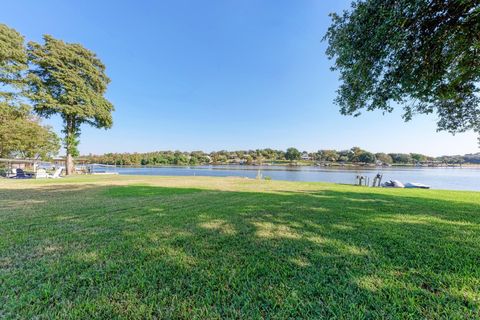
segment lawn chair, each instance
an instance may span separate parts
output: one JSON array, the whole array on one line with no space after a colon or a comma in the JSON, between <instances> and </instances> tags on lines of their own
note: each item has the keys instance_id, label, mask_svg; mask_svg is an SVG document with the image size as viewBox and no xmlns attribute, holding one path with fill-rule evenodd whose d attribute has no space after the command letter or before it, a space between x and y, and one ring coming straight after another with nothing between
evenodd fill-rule
<instances>
[{"instance_id":1,"label":"lawn chair","mask_svg":"<svg viewBox=\"0 0 480 320\"><path fill-rule=\"evenodd\" d=\"M28 175L22 170L24 169L16 169L16 175L13 177L11 178L20 179L28 179L32 177Z\"/></svg>"},{"instance_id":2,"label":"lawn chair","mask_svg":"<svg viewBox=\"0 0 480 320\"><path fill-rule=\"evenodd\" d=\"M60 175L63 169L64 168L58 168L58 170L57 168L53 174L48 176L48 178L52 178L54 179L62 177Z\"/></svg>"},{"instance_id":3,"label":"lawn chair","mask_svg":"<svg viewBox=\"0 0 480 320\"><path fill-rule=\"evenodd\" d=\"M48 175L45 169L37 169L37 171L35 173L35 179L48 178Z\"/></svg>"},{"instance_id":4,"label":"lawn chair","mask_svg":"<svg viewBox=\"0 0 480 320\"><path fill-rule=\"evenodd\" d=\"M17 170L16 168L13 168L9 170L8 171L6 174L6 178L14 178L16 176Z\"/></svg>"}]
</instances>

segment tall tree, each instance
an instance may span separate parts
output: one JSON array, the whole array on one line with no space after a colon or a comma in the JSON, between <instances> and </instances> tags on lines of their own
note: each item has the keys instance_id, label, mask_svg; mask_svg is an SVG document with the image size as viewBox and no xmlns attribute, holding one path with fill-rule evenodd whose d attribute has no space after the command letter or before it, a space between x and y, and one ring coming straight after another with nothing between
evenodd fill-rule
<instances>
[{"instance_id":1,"label":"tall tree","mask_svg":"<svg viewBox=\"0 0 480 320\"><path fill-rule=\"evenodd\" d=\"M104 96L107 86L110 81L105 72L105 67L96 55L79 44L66 43L48 35L44 35L44 45L33 42L28 43L27 51L29 60L32 65L28 79L30 91L28 96L33 103L34 110L40 115L48 118L54 114L58 114L62 117L64 125L64 144L66 152L66 174L71 174L74 168L73 157L78 155L78 148L81 125L85 123L95 127L109 129L112 125L112 112L115 108Z\"/></svg>"},{"instance_id":2,"label":"tall tree","mask_svg":"<svg viewBox=\"0 0 480 320\"><path fill-rule=\"evenodd\" d=\"M301 154L296 148L290 147L292 148L288 148L285 154L285 159L291 161L299 160L301 156Z\"/></svg>"},{"instance_id":3,"label":"tall tree","mask_svg":"<svg viewBox=\"0 0 480 320\"><path fill-rule=\"evenodd\" d=\"M404 119L408 121L415 114L425 114L436 113L438 117L438 130L445 130L454 133L469 130L480 131L480 2L471 0L358 0L353 2L351 10L331 15L333 21L325 37L328 41L327 55L336 61L333 69L339 71L341 83L336 100L342 114L358 116L362 109L371 110L377 109L390 113L396 104L404 107Z\"/></svg>"},{"instance_id":4,"label":"tall tree","mask_svg":"<svg viewBox=\"0 0 480 320\"><path fill-rule=\"evenodd\" d=\"M58 138L51 128L46 126L42 126L40 120L32 115L31 109L22 99L22 92L25 86L25 73L28 67L27 60L27 54L24 45L24 38L16 31L3 24L0 24L0 157L12 157L17 156L33 158L48 158L56 154L59 149L59 143Z\"/></svg>"}]
</instances>

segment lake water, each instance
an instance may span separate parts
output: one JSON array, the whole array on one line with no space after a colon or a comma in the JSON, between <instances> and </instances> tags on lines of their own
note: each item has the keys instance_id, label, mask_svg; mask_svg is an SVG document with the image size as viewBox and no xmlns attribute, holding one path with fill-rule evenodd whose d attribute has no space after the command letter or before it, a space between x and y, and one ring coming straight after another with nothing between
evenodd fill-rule
<instances>
[{"instance_id":1,"label":"lake water","mask_svg":"<svg viewBox=\"0 0 480 320\"><path fill-rule=\"evenodd\" d=\"M214 176L225 177L229 176L240 177L256 178L259 170L263 177L267 176L274 180L318 182L328 182L348 184L353 184L357 175L369 176L371 182L377 173L383 174L382 181L397 180L404 182L416 182L429 185L434 189L465 190L471 190L480 191L480 168L396 168L392 167L378 168L347 168L301 167L269 166L248 166L230 165L228 166L203 166L181 167L116 167L117 173L128 175L152 175L175 176Z\"/></svg>"}]
</instances>

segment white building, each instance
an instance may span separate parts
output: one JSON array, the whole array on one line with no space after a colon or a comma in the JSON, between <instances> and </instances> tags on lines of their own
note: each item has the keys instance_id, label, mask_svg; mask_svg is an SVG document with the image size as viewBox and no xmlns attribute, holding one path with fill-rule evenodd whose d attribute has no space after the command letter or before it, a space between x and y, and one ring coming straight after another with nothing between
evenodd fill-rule
<instances>
[{"instance_id":1,"label":"white building","mask_svg":"<svg viewBox=\"0 0 480 320\"><path fill-rule=\"evenodd\" d=\"M311 158L308 153L309 152L304 151L301 155L301 159L304 160L311 160Z\"/></svg>"}]
</instances>

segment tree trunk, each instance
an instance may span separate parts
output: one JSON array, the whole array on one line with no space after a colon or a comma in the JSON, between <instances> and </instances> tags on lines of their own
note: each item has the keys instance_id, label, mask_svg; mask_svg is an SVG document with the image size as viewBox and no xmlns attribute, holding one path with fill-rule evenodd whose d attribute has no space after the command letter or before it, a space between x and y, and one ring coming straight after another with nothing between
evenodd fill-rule
<instances>
[{"instance_id":1,"label":"tree trunk","mask_svg":"<svg viewBox=\"0 0 480 320\"><path fill-rule=\"evenodd\" d=\"M74 142L74 122L72 118L71 117L67 117L66 122L66 140L65 146L66 152L66 164L65 162L66 175L70 175L73 174L74 170L74 165L72 153L72 145Z\"/></svg>"},{"instance_id":2,"label":"tree trunk","mask_svg":"<svg viewBox=\"0 0 480 320\"><path fill-rule=\"evenodd\" d=\"M74 170L74 164L72 155L67 151L66 160L66 175L69 175L73 174Z\"/></svg>"}]
</instances>

